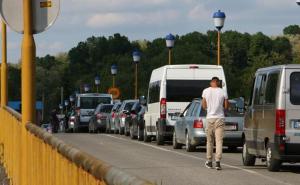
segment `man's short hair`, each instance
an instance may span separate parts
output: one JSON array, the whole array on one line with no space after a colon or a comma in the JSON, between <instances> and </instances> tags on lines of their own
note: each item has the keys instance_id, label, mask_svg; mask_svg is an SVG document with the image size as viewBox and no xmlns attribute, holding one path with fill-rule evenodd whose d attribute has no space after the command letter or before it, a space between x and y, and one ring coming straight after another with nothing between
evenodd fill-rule
<instances>
[{"instance_id":1,"label":"man's short hair","mask_svg":"<svg viewBox=\"0 0 300 185\"><path fill-rule=\"evenodd\" d=\"M213 81L220 82L220 81L218 77L213 77L211 81Z\"/></svg>"}]
</instances>

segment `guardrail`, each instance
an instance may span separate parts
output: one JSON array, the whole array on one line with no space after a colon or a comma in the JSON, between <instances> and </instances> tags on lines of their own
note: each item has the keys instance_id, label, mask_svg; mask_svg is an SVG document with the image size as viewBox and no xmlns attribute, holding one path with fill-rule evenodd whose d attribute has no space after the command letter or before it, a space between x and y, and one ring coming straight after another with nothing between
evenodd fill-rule
<instances>
[{"instance_id":1,"label":"guardrail","mask_svg":"<svg viewBox=\"0 0 300 185\"><path fill-rule=\"evenodd\" d=\"M27 159L26 174L21 174L21 159L22 155L21 150L21 130L22 132L21 118L20 114L9 108L0 108L0 159L6 169L11 184L21 185L21 175L25 175L29 185L57 185L127 185L153 185L153 183L147 181L126 173L115 167L109 165L104 162L97 159L92 156L81 151L67 144L33 124L27 124L26 127L27 132L26 136L27 148Z\"/></svg>"}]
</instances>

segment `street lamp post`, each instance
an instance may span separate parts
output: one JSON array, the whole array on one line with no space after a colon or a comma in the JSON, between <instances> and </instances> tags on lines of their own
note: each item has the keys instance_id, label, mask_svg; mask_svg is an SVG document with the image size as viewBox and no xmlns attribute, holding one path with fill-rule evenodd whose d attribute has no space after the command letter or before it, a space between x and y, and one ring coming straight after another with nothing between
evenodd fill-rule
<instances>
[{"instance_id":1,"label":"street lamp post","mask_svg":"<svg viewBox=\"0 0 300 185\"><path fill-rule=\"evenodd\" d=\"M137 50L135 50L132 54L134 65L135 63L135 86L134 84L135 88L135 99L137 99L138 93L138 64L140 61L141 57L141 53Z\"/></svg>"},{"instance_id":2,"label":"street lamp post","mask_svg":"<svg viewBox=\"0 0 300 185\"><path fill-rule=\"evenodd\" d=\"M95 79L95 84L97 89L97 93L99 93L100 77L98 76L96 76Z\"/></svg>"},{"instance_id":3,"label":"street lamp post","mask_svg":"<svg viewBox=\"0 0 300 185\"><path fill-rule=\"evenodd\" d=\"M175 36L170 33L170 34L166 36L166 45L168 49L169 53L169 57L168 64L171 65L171 54L173 53L171 53L173 46L174 48L175 40Z\"/></svg>"},{"instance_id":4,"label":"street lamp post","mask_svg":"<svg viewBox=\"0 0 300 185\"><path fill-rule=\"evenodd\" d=\"M214 23L216 28L217 28L218 32L218 61L217 61L219 66L220 65L221 55L220 57L221 53L221 29L223 28L226 16L224 12L222 12L219 10L213 14Z\"/></svg>"},{"instance_id":5,"label":"street lamp post","mask_svg":"<svg viewBox=\"0 0 300 185\"><path fill-rule=\"evenodd\" d=\"M117 65L113 64L111 67L111 73L113 77L113 82L112 87L115 88L115 77L117 74L118 70Z\"/></svg>"}]
</instances>

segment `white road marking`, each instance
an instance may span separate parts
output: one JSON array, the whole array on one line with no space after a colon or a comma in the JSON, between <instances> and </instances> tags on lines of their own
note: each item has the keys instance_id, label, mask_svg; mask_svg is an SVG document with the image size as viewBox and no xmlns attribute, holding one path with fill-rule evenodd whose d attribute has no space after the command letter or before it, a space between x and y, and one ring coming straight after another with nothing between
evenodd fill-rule
<instances>
[{"instance_id":1,"label":"white road marking","mask_svg":"<svg viewBox=\"0 0 300 185\"><path fill-rule=\"evenodd\" d=\"M129 142L142 145L153 148L159 150L167 152L174 153L178 155L179 155L191 158L203 161L207 161L206 160L205 158L198 157L191 155L190 155L167 149L157 146L149 144L142 142L131 140L126 139L119 137L114 136L112 135L104 134L104 136L105 136L121 140L128 142ZM227 167L240 170L251 174L259 176L273 182L286 185L292 185L292 184L281 181L268 176L266 176L255 171L238 167L239 166L235 166L224 163L222 163L223 166L227 166Z\"/></svg>"}]
</instances>

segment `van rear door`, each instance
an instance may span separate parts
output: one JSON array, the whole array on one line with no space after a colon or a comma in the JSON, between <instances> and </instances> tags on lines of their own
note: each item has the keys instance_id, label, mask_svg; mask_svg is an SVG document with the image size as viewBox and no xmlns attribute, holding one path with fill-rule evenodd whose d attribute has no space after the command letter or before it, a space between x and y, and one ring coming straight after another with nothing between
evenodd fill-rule
<instances>
[{"instance_id":1,"label":"van rear door","mask_svg":"<svg viewBox=\"0 0 300 185\"><path fill-rule=\"evenodd\" d=\"M286 149L289 150L294 150L292 145L294 144L300 144L300 69L286 69L286 76L285 74L286 82L286 90L288 90L288 93L286 93L286 135L289 139L288 141L291 145L291 146ZM289 151L293 153L295 152L291 151ZM299 153L300 149L298 149Z\"/></svg>"}]
</instances>

